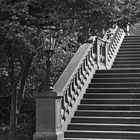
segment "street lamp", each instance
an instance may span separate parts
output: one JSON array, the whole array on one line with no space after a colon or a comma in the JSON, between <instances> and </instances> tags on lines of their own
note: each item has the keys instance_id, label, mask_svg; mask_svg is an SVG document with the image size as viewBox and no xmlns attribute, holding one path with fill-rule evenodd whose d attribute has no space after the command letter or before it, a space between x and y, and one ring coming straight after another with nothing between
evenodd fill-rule
<instances>
[{"instance_id":1,"label":"street lamp","mask_svg":"<svg viewBox=\"0 0 140 140\"><path fill-rule=\"evenodd\" d=\"M52 89L52 84L51 75L51 71L50 66L51 68L51 62L50 58L51 58L54 52L56 40L57 33L55 28L54 27L50 27L42 31L40 35L41 45L44 51L47 58L46 62L47 68L46 73L46 77L44 81L43 82L42 86L44 87L41 87L45 90Z\"/></svg>"}]
</instances>

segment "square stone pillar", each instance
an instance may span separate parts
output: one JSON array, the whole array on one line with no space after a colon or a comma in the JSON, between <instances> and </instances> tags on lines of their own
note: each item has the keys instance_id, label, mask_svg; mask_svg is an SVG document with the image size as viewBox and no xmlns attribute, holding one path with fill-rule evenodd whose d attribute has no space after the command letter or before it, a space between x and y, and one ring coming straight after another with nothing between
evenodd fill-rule
<instances>
[{"instance_id":1,"label":"square stone pillar","mask_svg":"<svg viewBox=\"0 0 140 140\"><path fill-rule=\"evenodd\" d=\"M61 120L61 97L58 97L56 92L53 90L47 90L47 91L40 93L39 93L35 95L36 99L36 133L34 135L34 140L64 140L64 132L63 134L61 127L62 129Z\"/></svg>"}]
</instances>

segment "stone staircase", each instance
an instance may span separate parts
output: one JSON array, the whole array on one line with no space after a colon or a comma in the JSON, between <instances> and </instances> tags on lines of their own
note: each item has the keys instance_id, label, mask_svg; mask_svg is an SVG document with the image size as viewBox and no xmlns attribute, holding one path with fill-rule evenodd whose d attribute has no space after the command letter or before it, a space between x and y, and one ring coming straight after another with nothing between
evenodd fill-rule
<instances>
[{"instance_id":1,"label":"stone staircase","mask_svg":"<svg viewBox=\"0 0 140 140\"><path fill-rule=\"evenodd\" d=\"M121 46L111 70L97 70L85 94L72 119L70 124L69 124L67 129L64 134L65 140L124 140L140 140L140 36L126 36Z\"/></svg>"}]
</instances>

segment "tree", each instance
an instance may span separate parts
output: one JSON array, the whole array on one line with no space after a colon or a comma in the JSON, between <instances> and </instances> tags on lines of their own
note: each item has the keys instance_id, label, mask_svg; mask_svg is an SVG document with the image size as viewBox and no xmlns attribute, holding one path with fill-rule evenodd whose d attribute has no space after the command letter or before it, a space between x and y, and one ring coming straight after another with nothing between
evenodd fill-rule
<instances>
[{"instance_id":1,"label":"tree","mask_svg":"<svg viewBox=\"0 0 140 140\"><path fill-rule=\"evenodd\" d=\"M107 29L111 24L118 23L124 25L128 20L132 23L136 22L139 18L139 2L135 0L136 1L115 0L113 1L109 0L107 1L101 0L38 0L1 0L0 3L0 62L0 74L2 86L1 89L2 96L6 98L9 97L11 98L10 121L9 140L15 140L16 134L16 127L20 121L20 117L21 107L24 114L28 114L22 107L23 101L26 97L32 96L34 92L40 91L40 86L42 81L45 76L45 72L46 68L44 67L45 61L45 54L40 46L38 37L41 31L45 28L49 26L54 26L57 30L58 34L57 43L57 53L52 57L53 65L53 78L55 82L69 61L72 56L75 52L81 43L84 43L91 35L95 35L101 33L103 29ZM60 67L56 69L56 66L62 66ZM137 20L134 19L137 17ZM68 56L68 59L65 58Z\"/></svg>"},{"instance_id":2,"label":"tree","mask_svg":"<svg viewBox=\"0 0 140 140\"><path fill-rule=\"evenodd\" d=\"M0 42L1 62L0 68L1 70L0 76L3 83L6 78L6 86L8 86L7 91L3 85L1 91L3 95L7 97L10 96L11 98L10 120L9 131L9 140L16 140L16 128L18 124L19 115L23 101L25 97L25 93L31 93L30 89L32 89L29 85L34 85L37 91L39 88L41 80L35 83L31 80L39 76L33 75L38 71L33 68L39 63L43 64L44 60L44 54L42 48L40 48L38 36L41 30L45 27L51 24L52 26L58 20L57 18L53 21L54 20L50 14L55 14L55 11L52 6L51 1L49 1L45 7L42 1L36 6L37 1L14 1L9 0L5 1L3 0L0 4ZM45 73L45 69L43 69L41 74Z\"/></svg>"},{"instance_id":3,"label":"tree","mask_svg":"<svg viewBox=\"0 0 140 140\"><path fill-rule=\"evenodd\" d=\"M0 42L1 40L0 48L1 52L5 55L2 56L4 61L0 62L2 63L2 68L6 69L7 75L7 81L9 85L9 93L11 97L11 102L10 121L9 136L9 140L13 140L16 139L16 129L17 121L21 106L24 98L25 90L25 85L31 65L35 51L36 47L34 43L36 39L36 35L37 31L34 26L28 26L27 22L28 22L29 17L28 16L28 10L27 5L29 4L25 1L20 2L16 3L12 1L1 1L1 8L0 21L1 19L0 26Z\"/></svg>"},{"instance_id":4,"label":"tree","mask_svg":"<svg viewBox=\"0 0 140 140\"><path fill-rule=\"evenodd\" d=\"M116 17L115 15L116 19L114 21L118 24L119 24L120 27L126 27L126 26L129 22L132 25L136 23L140 20L140 1L136 0L116 0L114 1L115 5L115 6L117 10Z\"/></svg>"}]
</instances>

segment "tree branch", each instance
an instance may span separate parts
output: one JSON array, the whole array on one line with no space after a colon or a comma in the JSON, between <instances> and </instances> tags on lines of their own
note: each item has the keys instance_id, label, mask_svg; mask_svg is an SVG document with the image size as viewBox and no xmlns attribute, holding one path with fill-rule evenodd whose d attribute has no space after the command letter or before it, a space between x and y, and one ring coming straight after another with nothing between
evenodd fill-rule
<instances>
[{"instance_id":1,"label":"tree branch","mask_svg":"<svg viewBox=\"0 0 140 140\"><path fill-rule=\"evenodd\" d=\"M14 82L14 61L12 55L9 59L9 73L8 71L9 75L11 86L11 88Z\"/></svg>"},{"instance_id":2,"label":"tree branch","mask_svg":"<svg viewBox=\"0 0 140 140\"><path fill-rule=\"evenodd\" d=\"M20 90L18 94L18 98L17 102L18 114L19 112L24 98L25 90L25 85L26 79L28 75L31 65L33 59L33 55L29 55L27 56L25 62L26 60L25 66L23 70L23 73L21 79L21 85Z\"/></svg>"}]
</instances>

